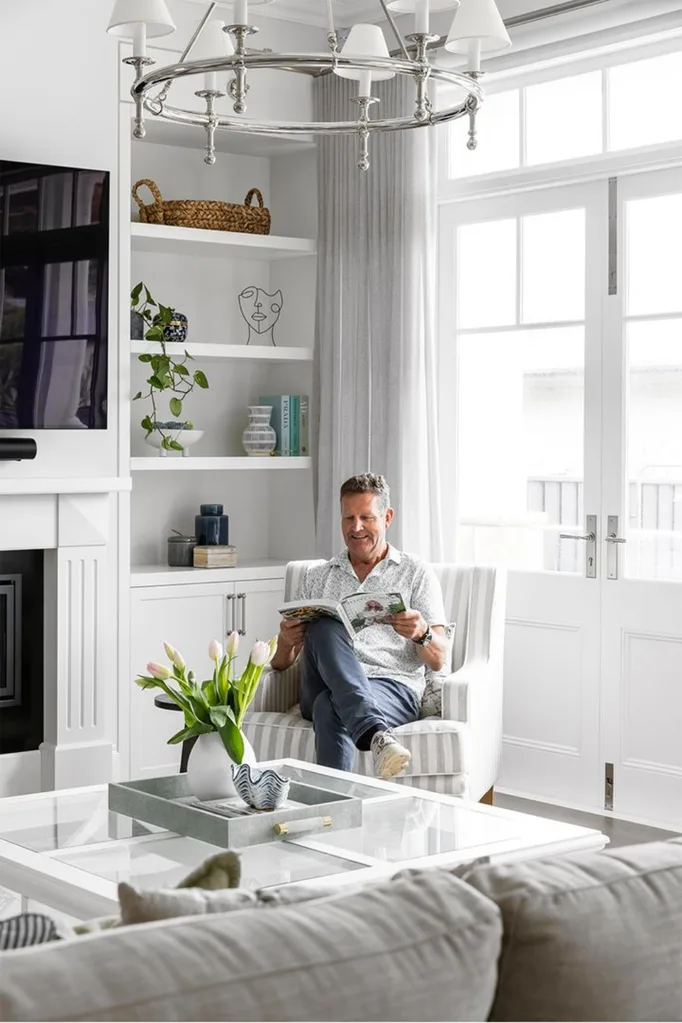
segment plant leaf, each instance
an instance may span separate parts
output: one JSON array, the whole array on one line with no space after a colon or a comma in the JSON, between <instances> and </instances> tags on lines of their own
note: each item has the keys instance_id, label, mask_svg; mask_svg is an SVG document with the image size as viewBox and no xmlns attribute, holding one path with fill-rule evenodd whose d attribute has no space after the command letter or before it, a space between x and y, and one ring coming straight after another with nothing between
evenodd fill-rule
<instances>
[{"instance_id":1,"label":"plant leaf","mask_svg":"<svg viewBox=\"0 0 682 1023\"><path fill-rule=\"evenodd\" d=\"M152 359L151 355L147 353L143 353L138 356L138 360L142 363L150 363Z\"/></svg>"},{"instance_id":2,"label":"plant leaf","mask_svg":"<svg viewBox=\"0 0 682 1023\"><path fill-rule=\"evenodd\" d=\"M132 400L137 400L141 398L142 396L142 392L140 391L138 391L135 395Z\"/></svg>"},{"instance_id":3,"label":"plant leaf","mask_svg":"<svg viewBox=\"0 0 682 1023\"><path fill-rule=\"evenodd\" d=\"M143 286L143 282L139 282L131 291L131 305L132 307L136 306L139 300Z\"/></svg>"},{"instance_id":4,"label":"plant leaf","mask_svg":"<svg viewBox=\"0 0 682 1023\"><path fill-rule=\"evenodd\" d=\"M134 681L137 686L144 690L158 687L158 680L151 677L142 676L138 676Z\"/></svg>"},{"instance_id":5,"label":"plant leaf","mask_svg":"<svg viewBox=\"0 0 682 1023\"><path fill-rule=\"evenodd\" d=\"M162 390L164 389L164 385L161 379L154 374L146 381L150 386L156 389Z\"/></svg>"},{"instance_id":6,"label":"plant leaf","mask_svg":"<svg viewBox=\"0 0 682 1023\"><path fill-rule=\"evenodd\" d=\"M184 450L183 446L176 440L170 440L168 447L173 450L182 451Z\"/></svg>"},{"instance_id":7,"label":"plant leaf","mask_svg":"<svg viewBox=\"0 0 682 1023\"><path fill-rule=\"evenodd\" d=\"M186 360L193 360L193 358L187 350L184 350L184 356Z\"/></svg>"},{"instance_id":8,"label":"plant leaf","mask_svg":"<svg viewBox=\"0 0 682 1023\"><path fill-rule=\"evenodd\" d=\"M194 373L194 380L197 385L203 389L208 389L209 386L208 381L203 371L197 369Z\"/></svg>"},{"instance_id":9,"label":"plant leaf","mask_svg":"<svg viewBox=\"0 0 682 1023\"><path fill-rule=\"evenodd\" d=\"M152 306L156 306L157 304L153 298L149 290L145 284L144 288L146 295L146 302Z\"/></svg>"},{"instance_id":10,"label":"plant leaf","mask_svg":"<svg viewBox=\"0 0 682 1023\"><path fill-rule=\"evenodd\" d=\"M152 326L146 333L145 338L146 340L161 341L163 338L163 332L161 326Z\"/></svg>"},{"instance_id":11,"label":"plant leaf","mask_svg":"<svg viewBox=\"0 0 682 1023\"><path fill-rule=\"evenodd\" d=\"M189 372L185 366L179 363L175 363L173 368L175 373L182 376L189 376Z\"/></svg>"},{"instance_id":12,"label":"plant leaf","mask_svg":"<svg viewBox=\"0 0 682 1023\"><path fill-rule=\"evenodd\" d=\"M228 708L225 706L212 706L210 712L210 716L211 722L217 730L224 728L228 720Z\"/></svg>"},{"instance_id":13,"label":"plant leaf","mask_svg":"<svg viewBox=\"0 0 682 1023\"><path fill-rule=\"evenodd\" d=\"M182 401L175 397L170 400L169 405L170 411L172 415L178 418L182 415Z\"/></svg>"},{"instance_id":14,"label":"plant leaf","mask_svg":"<svg viewBox=\"0 0 682 1023\"><path fill-rule=\"evenodd\" d=\"M241 764L244 752L244 739L240 730L231 718L227 717L225 725L217 729L227 753L236 764Z\"/></svg>"},{"instance_id":15,"label":"plant leaf","mask_svg":"<svg viewBox=\"0 0 682 1023\"><path fill-rule=\"evenodd\" d=\"M192 727L185 727L176 733L167 740L167 744L178 744L190 738L195 734L192 729Z\"/></svg>"},{"instance_id":16,"label":"plant leaf","mask_svg":"<svg viewBox=\"0 0 682 1023\"><path fill-rule=\"evenodd\" d=\"M142 419L140 424L145 431L147 436L151 433L153 429L153 425L150 417L146 416Z\"/></svg>"}]
</instances>

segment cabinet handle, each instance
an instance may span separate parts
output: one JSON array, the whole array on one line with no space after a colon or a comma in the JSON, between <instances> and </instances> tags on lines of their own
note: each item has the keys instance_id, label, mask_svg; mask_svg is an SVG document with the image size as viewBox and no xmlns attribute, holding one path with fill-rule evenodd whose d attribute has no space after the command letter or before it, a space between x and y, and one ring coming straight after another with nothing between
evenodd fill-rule
<instances>
[{"instance_id":1,"label":"cabinet handle","mask_svg":"<svg viewBox=\"0 0 682 1023\"><path fill-rule=\"evenodd\" d=\"M240 635L245 636L247 627L246 620L246 593L240 593L236 595L237 599L241 601L241 628L238 630Z\"/></svg>"},{"instance_id":2,"label":"cabinet handle","mask_svg":"<svg viewBox=\"0 0 682 1023\"><path fill-rule=\"evenodd\" d=\"M234 631L235 625L234 600L235 598L235 594L229 594L225 596L228 603L228 620L227 635Z\"/></svg>"}]
</instances>

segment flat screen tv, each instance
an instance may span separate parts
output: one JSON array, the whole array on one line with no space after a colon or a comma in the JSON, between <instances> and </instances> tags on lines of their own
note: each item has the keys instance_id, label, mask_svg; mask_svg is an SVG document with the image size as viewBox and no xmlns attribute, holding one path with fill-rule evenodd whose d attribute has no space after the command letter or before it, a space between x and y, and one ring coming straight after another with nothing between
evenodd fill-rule
<instances>
[{"instance_id":1,"label":"flat screen tv","mask_svg":"<svg viewBox=\"0 0 682 1023\"><path fill-rule=\"evenodd\" d=\"M108 273L109 253L109 172L0 160L0 429L106 429L107 421Z\"/></svg>"}]
</instances>

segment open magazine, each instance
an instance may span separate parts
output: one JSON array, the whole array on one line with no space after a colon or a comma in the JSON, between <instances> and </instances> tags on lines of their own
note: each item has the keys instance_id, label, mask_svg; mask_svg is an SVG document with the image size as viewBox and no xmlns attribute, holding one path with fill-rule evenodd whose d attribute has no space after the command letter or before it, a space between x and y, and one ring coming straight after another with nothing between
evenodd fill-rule
<instances>
[{"instance_id":1,"label":"open magazine","mask_svg":"<svg viewBox=\"0 0 682 1023\"><path fill-rule=\"evenodd\" d=\"M368 592L349 595L338 602L320 599L291 601L279 606L278 611L285 619L303 622L310 622L325 616L341 621L352 641L362 629L373 625L384 624L386 617L407 610L401 593L397 592L381 594Z\"/></svg>"}]
</instances>

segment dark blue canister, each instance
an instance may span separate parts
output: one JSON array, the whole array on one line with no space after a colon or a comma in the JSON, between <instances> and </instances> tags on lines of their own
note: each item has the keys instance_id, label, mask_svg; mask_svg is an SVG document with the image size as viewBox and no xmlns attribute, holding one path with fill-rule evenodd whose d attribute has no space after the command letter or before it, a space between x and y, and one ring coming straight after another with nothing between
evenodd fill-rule
<instances>
[{"instance_id":1,"label":"dark blue canister","mask_svg":"<svg viewBox=\"0 0 682 1023\"><path fill-rule=\"evenodd\" d=\"M200 509L200 514L195 517L195 534L198 546L229 545L229 517L223 513L223 504L201 504Z\"/></svg>"}]
</instances>

